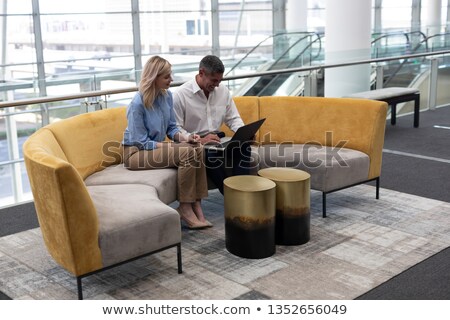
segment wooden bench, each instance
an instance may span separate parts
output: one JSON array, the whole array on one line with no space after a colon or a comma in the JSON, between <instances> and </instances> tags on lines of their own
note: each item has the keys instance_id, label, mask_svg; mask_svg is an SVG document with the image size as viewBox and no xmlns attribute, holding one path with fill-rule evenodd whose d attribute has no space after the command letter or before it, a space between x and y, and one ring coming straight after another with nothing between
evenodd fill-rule
<instances>
[{"instance_id":1,"label":"wooden bench","mask_svg":"<svg viewBox=\"0 0 450 320\"><path fill-rule=\"evenodd\" d=\"M397 104L400 103L410 101L414 101L414 126L415 128L419 127L420 99L420 90L413 88L389 87L391 88L386 88L356 93L352 94L346 97L354 98L358 98L375 100L382 101L386 102L391 108L391 125L396 125L396 120Z\"/></svg>"}]
</instances>

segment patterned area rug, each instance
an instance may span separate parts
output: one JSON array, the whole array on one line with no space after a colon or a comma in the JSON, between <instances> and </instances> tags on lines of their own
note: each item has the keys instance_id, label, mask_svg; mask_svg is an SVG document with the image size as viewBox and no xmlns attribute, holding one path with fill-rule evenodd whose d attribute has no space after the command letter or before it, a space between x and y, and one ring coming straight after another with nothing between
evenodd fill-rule
<instances>
[{"instance_id":1,"label":"patterned area rug","mask_svg":"<svg viewBox=\"0 0 450 320\"><path fill-rule=\"evenodd\" d=\"M183 230L183 274L179 275L176 268L176 248L171 249L83 279L83 291L85 299L330 299L353 299L373 288L446 247L450 246L450 203L442 202L384 189L380 193L380 199L376 201L374 186L362 185L328 195L328 218L321 218L321 194L313 191L311 195L311 240L306 244L298 246L277 246L276 253L268 258L255 260L236 257L225 250L225 240L222 196L216 191L210 192L210 196L204 203L204 209L215 227L199 231ZM0 290L14 299L77 299L76 279L56 264L48 254L44 246L39 228L0 238Z\"/></svg>"}]
</instances>

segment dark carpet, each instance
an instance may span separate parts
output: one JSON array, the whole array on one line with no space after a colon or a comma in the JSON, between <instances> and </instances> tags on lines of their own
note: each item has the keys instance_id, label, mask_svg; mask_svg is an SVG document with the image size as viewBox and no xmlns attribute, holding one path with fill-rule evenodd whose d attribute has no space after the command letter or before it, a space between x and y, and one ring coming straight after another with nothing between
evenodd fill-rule
<instances>
[{"instance_id":1,"label":"dark carpet","mask_svg":"<svg viewBox=\"0 0 450 320\"><path fill-rule=\"evenodd\" d=\"M34 205L33 201L32 202L25 203L0 209L0 237L28 230L39 226Z\"/></svg>"},{"instance_id":2,"label":"dark carpet","mask_svg":"<svg viewBox=\"0 0 450 320\"><path fill-rule=\"evenodd\" d=\"M0 209L0 237L20 232L35 228L39 226L34 205L33 201L21 204ZM10 297L9 297L0 291L0 300L10 300Z\"/></svg>"},{"instance_id":3,"label":"dark carpet","mask_svg":"<svg viewBox=\"0 0 450 320\"><path fill-rule=\"evenodd\" d=\"M450 248L447 248L427 259L394 277L388 281L362 295L355 299L360 300L450 300Z\"/></svg>"},{"instance_id":4,"label":"dark carpet","mask_svg":"<svg viewBox=\"0 0 450 320\"><path fill-rule=\"evenodd\" d=\"M440 161L390 153L388 152L383 153L381 181L381 187L433 199L450 202L450 129L438 128L434 126L438 126L450 128L450 107L443 107L432 111L420 112L420 128L412 128L412 115L398 118L396 126L392 126L387 121L384 149L444 160Z\"/></svg>"}]
</instances>

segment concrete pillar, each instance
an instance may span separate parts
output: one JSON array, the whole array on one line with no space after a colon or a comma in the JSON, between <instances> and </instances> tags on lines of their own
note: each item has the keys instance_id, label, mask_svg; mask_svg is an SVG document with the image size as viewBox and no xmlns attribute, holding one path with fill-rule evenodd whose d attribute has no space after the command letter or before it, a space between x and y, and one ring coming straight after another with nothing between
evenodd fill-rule
<instances>
[{"instance_id":1,"label":"concrete pillar","mask_svg":"<svg viewBox=\"0 0 450 320\"><path fill-rule=\"evenodd\" d=\"M298 42L303 36L299 34L295 34L298 32L307 32L307 12L308 8L307 4L307 0L288 0L286 4L286 31L289 33L294 33L287 37L290 49L289 52L289 57L292 59L296 59L298 56L304 49L307 43L306 41Z\"/></svg>"},{"instance_id":2,"label":"concrete pillar","mask_svg":"<svg viewBox=\"0 0 450 320\"><path fill-rule=\"evenodd\" d=\"M325 58L326 64L331 64L370 59L371 51L371 20L372 0L326 0L326 7L325 46ZM341 97L355 92L366 91L370 89L370 64L346 67L334 68L329 68L325 70L325 97Z\"/></svg>"},{"instance_id":3,"label":"concrete pillar","mask_svg":"<svg viewBox=\"0 0 450 320\"><path fill-rule=\"evenodd\" d=\"M286 28L288 32L307 31L307 15L308 11L307 0L288 0L286 7Z\"/></svg>"},{"instance_id":4,"label":"concrete pillar","mask_svg":"<svg viewBox=\"0 0 450 320\"><path fill-rule=\"evenodd\" d=\"M422 0L423 17L424 25L427 35L432 35L440 32L440 28L442 23L441 18L442 0Z\"/></svg>"},{"instance_id":5,"label":"concrete pillar","mask_svg":"<svg viewBox=\"0 0 450 320\"><path fill-rule=\"evenodd\" d=\"M382 25L382 1L384 0L374 0L374 18L373 25L374 33L381 33L382 31L383 26Z\"/></svg>"},{"instance_id":6,"label":"concrete pillar","mask_svg":"<svg viewBox=\"0 0 450 320\"><path fill-rule=\"evenodd\" d=\"M427 36L430 36L441 33L441 16L442 0L423 0L422 7L423 11L423 25L424 31ZM439 42L439 38L437 37L432 39L429 43L432 47L436 41L436 46Z\"/></svg>"}]
</instances>

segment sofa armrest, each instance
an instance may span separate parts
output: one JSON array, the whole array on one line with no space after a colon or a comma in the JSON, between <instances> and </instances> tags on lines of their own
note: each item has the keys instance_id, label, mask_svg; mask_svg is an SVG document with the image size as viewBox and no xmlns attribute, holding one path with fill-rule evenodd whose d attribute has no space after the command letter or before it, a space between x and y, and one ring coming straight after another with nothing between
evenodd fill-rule
<instances>
[{"instance_id":1,"label":"sofa armrest","mask_svg":"<svg viewBox=\"0 0 450 320\"><path fill-rule=\"evenodd\" d=\"M24 145L24 157L39 222L46 247L54 259L67 270L77 276L101 268L102 264L101 254L98 244L98 222L95 208L80 175L74 167L63 159L49 152L49 136L44 130L31 136ZM43 140L42 134L48 139Z\"/></svg>"},{"instance_id":2,"label":"sofa armrest","mask_svg":"<svg viewBox=\"0 0 450 320\"><path fill-rule=\"evenodd\" d=\"M381 102L380 106L374 117L374 122L372 128L373 132L372 133L371 145L369 146L368 153L370 160L370 164L368 178L369 180L381 176L382 152L384 144L386 122L387 110L387 103Z\"/></svg>"}]
</instances>

